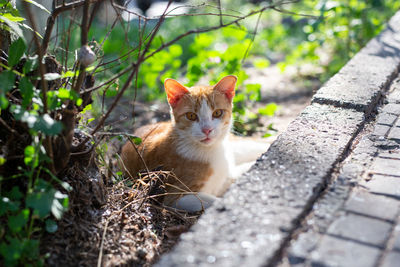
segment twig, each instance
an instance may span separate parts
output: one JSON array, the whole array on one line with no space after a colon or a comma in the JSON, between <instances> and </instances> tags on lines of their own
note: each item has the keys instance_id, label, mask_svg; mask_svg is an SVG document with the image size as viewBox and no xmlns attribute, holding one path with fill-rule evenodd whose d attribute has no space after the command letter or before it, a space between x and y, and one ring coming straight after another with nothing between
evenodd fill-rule
<instances>
[{"instance_id":1,"label":"twig","mask_svg":"<svg viewBox=\"0 0 400 267\"><path fill-rule=\"evenodd\" d=\"M255 38L257 34L258 29L260 21L260 19L263 13L261 12L258 17L257 20L255 29L253 33L252 39L248 46L242 59L242 63L243 63L245 59L246 59L251 47L251 46L254 42Z\"/></svg>"},{"instance_id":2,"label":"twig","mask_svg":"<svg viewBox=\"0 0 400 267\"><path fill-rule=\"evenodd\" d=\"M217 0L219 12L220 24L221 27L223 24L222 10L221 5L221 0Z\"/></svg>"},{"instance_id":3,"label":"twig","mask_svg":"<svg viewBox=\"0 0 400 267\"><path fill-rule=\"evenodd\" d=\"M308 14L297 13L295 12L284 10L285 9L280 9L274 6L274 7L270 8L278 12L291 15L295 15L299 16L312 18L316 19L321 18L321 16L317 16ZM297 2L299 1L295 1L293 2Z\"/></svg>"},{"instance_id":4,"label":"twig","mask_svg":"<svg viewBox=\"0 0 400 267\"><path fill-rule=\"evenodd\" d=\"M150 172L146 163L143 157L139 152L136 146L129 137L128 139L129 141L134 148L137 154L138 155L141 162L145 168L146 172L146 173L150 178ZM140 210L140 209L147 198L144 198L140 205L139 206L138 210ZM130 174L131 176L133 175L131 174Z\"/></svg>"},{"instance_id":5,"label":"twig","mask_svg":"<svg viewBox=\"0 0 400 267\"><path fill-rule=\"evenodd\" d=\"M132 64L132 65L121 71L112 77L108 80L104 82L97 86L82 90L81 93L82 94L91 92L99 89L105 85L111 83L115 80L122 76L130 71L131 71L135 68L135 64Z\"/></svg>"},{"instance_id":6,"label":"twig","mask_svg":"<svg viewBox=\"0 0 400 267\"><path fill-rule=\"evenodd\" d=\"M264 7L258 10L252 11L245 15L229 22L221 25L206 28L194 30L187 31L187 32L178 36L172 40L168 42L163 44L158 48L156 49L144 58L144 60L146 60L167 47L168 47L175 43L181 39L189 35L195 34L204 33L212 31L232 25L236 24L241 21L247 18L252 16L263 12L268 9L273 9L277 4L281 5L291 3L295 1L282 1L279 3L275 3Z\"/></svg>"},{"instance_id":7,"label":"twig","mask_svg":"<svg viewBox=\"0 0 400 267\"><path fill-rule=\"evenodd\" d=\"M55 7L48 19L47 22L46 30L43 38L42 45L43 53L46 53L47 51L51 35L57 16L64 12L81 6L84 5L84 4L86 0L80 0L66 4L64 1L61 6ZM89 0L90 3L94 3L100 0Z\"/></svg>"},{"instance_id":8,"label":"twig","mask_svg":"<svg viewBox=\"0 0 400 267\"><path fill-rule=\"evenodd\" d=\"M1 118L0 119L0 123L10 132L18 137L18 138L23 139L23 138L17 131L13 129Z\"/></svg>"},{"instance_id":9,"label":"twig","mask_svg":"<svg viewBox=\"0 0 400 267\"><path fill-rule=\"evenodd\" d=\"M102 265L102 258L103 254L104 242L108 226L109 222L113 217L114 214L113 213L106 221L105 226L103 231L101 244L98 258L97 267L101 267Z\"/></svg>"},{"instance_id":10,"label":"twig","mask_svg":"<svg viewBox=\"0 0 400 267\"><path fill-rule=\"evenodd\" d=\"M85 2L83 8L83 12L81 28L81 46L87 45L88 41L88 30L89 14L89 10L90 0L85 0Z\"/></svg>"},{"instance_id":11,"label":"twig","mask_svg":"<svg viewBox=\"0 0 400 267\"><path fill-rule=\"evenodd\" d=\"M133 69L124 85L116 97L111 106L108 110L107 113L102 116L99 122L96 126L91 133L91 135L94 135L103 125L105 121L117 104L126 90L131 85L132 81L139 69L140 64L144 61L146 57L145 56L148 51L150 48L151 44L155 37L162 24L164 21L164 17L162 16L156 25L147 43L145 48L138 58L137 62L132 64ZM78 145L76 149L78 149L86 143L89 139L87 138L84 140L79 144ZM169 0L167 8L170 4L172 0Z\"/></svg>"}]
</instances>

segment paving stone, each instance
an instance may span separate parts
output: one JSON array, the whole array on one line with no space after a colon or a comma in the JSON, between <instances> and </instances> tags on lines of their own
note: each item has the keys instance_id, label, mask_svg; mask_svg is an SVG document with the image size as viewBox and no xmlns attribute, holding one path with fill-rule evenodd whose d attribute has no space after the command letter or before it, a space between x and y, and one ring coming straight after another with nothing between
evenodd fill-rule
<instances>
[{"instance_id":1,"label":"paving stone","mask_svg":"<svg viewBox=\"0 0 400 267\"><path fill-rule=\"evenodd\" d=\"M311 254L311 259L312 261L311 266L326 266L351 267L365 267L374 266L378 259L380 254L380 250L376 248L345 240L329 236L324 236L321 242L319 247L316 251Z\"/></svg>"},{"instance_id":2,"label":"paving stone","mask_svg":"<svg viewBox=\"0 0 400 267\"><path fill-rule=\"evenodd\" d=\"M400 159L400 149L393 149L385 151L379 153L379 157L386 157L391 158Z\"/></svg>"},{"instance_id":3,"label":"paving stone","mask_svg":"<svg viewBox=\"0 0 400 267\"><path fill-rule=\"evenodd\" d=\"M386 197L372 194L365 191L356 191L355 193L354 191L345 205L344 209L350 211L372 216L377 217L382 219L394 221L396 219L400 202ZM382 207L394 207L392 208L386 209Z\"/></svg>"},{"instance_id":4,"label":"paving stone","mask_svg":"<svg viewBox=\"0 0 400 267\"><path fill-rule=\"evenodd\" d=\"M388 103L390 104L385 105L382 110L381 112L395 115L400 115L400 105L398 104Z\"/></svg>"},{"instance_id":5,"label":"paving stone","mask_svg":"<svg viewBox=\"0 0 400 267\"><path fill-rule=\"evenodd\" d=\"M397 88L397 90L390 94L388 98L389 103L393 103L400 104L400 93L399 84L400 84L398 80L396 86Z\"/></svg>"},{"instance_id":6,"label":"paving stone","mask_svg":"<svg viewBox=\"0 0 400 267\"><path fill-rule=\"evenodd\" d=\"M376 123L379 124L383 124L392 126L398 116L392 114L384 113L380 113L377 118Z\"/></svg>"},{"instance_id":7,"label":"paving stone","mask_svg":"<svg viewBox=\"0 0 400 267\"><path fill-rule=\"evenodd\" d=\"M378 124L377 123L374 127L373 135L380 136L386 136L386 135L389 131L391 127L387 125Z\"/></svg>"},{"instance_id":8,"label":"paving stone","mask_svg":"<svg viewBox=\"0 0 400 267\"><path fill-rule=\"evenodd\" d=\"M388 137L389 139L393 139L398 140L400 139L400 127L393 127L390 131Z\"/></svg>"},{"instance_id":9,"label":"paving stone","mask_svg":"<svg viewBox=\"0 0 400 267\"><path fill-rule=\"evenodd\" d=\"M400 160L396 159L391 159L383 158L377 157L379 158L376 158L371 167L371 171L374 172L381 174L389 175L400 176L399 169L400 164Z\"/></svg>"},{"instance_id":10,"label":"paving stone","mask_svg":"<svg viewBox=\"0 0 400 267\"><path fill-rule=\"evenodd\" d=\"M359 185L364 186L372 193L386 195L395 199L400 199L400 178L380 175L373 175L371 180L367 181L362 181Z\"/></svg>"},{"instance_id":11,"label":"paving stone","mask_svg":"<svg viewBox=\"0 0 400 267\"><path fill-rule=\"evenodd\" d=\"M332 223L328 230L328 234L331 234L337 236L367 243L373 245L379 246L383 246L390 233L391 228L391 224L380 220L358 215L352 214L350 213L346 215L341 217Z\"/></svg>"},{"instance_id":12,"label":"paving stone","mask_svg":"<svg viewBox=\"0 0 400 267\"><path fill-rule=\"evenodd\" d=\"M399 267L400 265L400 253L396 252L390 252L389 254L385 256L382 266L383 267Z\"/></svg>"},{"instance_id":13,"label":"paving stone","mask_svg":"<svg viewBox=\"0 0 400 267\"><path fill-rule=\"evenodd\" d=\"M400 252L400 225L398 225L395 227L394 234L394 239L395 237L393 248L399 252Z\"/></svg>"}]
</instances>

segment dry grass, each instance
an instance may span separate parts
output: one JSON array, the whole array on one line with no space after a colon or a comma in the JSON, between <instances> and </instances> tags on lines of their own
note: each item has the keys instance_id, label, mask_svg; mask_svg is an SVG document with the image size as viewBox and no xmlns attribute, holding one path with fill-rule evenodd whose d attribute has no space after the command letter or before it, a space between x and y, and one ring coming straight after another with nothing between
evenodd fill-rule
<instances>
[{"instance_id":1,"label":"dry grass","mask_svg":"<svg viewBox=\"0 0 400 267\"><path fill-rule=\"evenodd\" d=\"M188 214L164 208L160 203L165 194L163 182L171 172L153 171L142 175L141 179L128 179L112 183L110 179L100 173L94 162L93 158L88 156L86 160L78 159L73 160L70 168L63 174L66 180L74 189L70 194L70 210L59 223L59 230L54 234L48 234L42 238L42 252L50 255L46 263L51 266L149 266L159 258L161 254L171 249L177 241L180 234L188 230L191 225L195 222L200 214Z\"/></svg>"}]
</instances>

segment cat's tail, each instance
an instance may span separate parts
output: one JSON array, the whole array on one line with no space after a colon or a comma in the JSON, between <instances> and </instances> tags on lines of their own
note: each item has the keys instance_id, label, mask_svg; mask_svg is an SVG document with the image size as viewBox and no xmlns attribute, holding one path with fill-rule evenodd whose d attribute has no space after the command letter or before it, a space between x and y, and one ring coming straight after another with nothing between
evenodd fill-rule
<instances>
[{"instance_id":1,"label":"cat's tail","mask_svg":"<svg viewBox=\"0 0 400 267\"><path fill-rule=\"evenodd\" d=\"M199 193L187 194L180 198L172 204L168 206L178 210L182 210L188 212L199 212L204 210L211 206L213 202L218 198L214 196L206 193L200 192Z\"/></svg>"}]
</instances>

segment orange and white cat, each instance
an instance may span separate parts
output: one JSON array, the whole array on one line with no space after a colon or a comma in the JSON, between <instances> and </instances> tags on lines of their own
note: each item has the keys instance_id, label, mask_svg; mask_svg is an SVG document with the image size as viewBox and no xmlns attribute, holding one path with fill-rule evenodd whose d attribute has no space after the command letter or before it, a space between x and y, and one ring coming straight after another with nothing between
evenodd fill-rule
<instances>
[{"instance_id":1,"label":"orange and white cat","mask_svg":"<svg viewBox=\"0 0 400 267\"><path fill-rule=\"evenodd\" d=\"M235 89L237 78L231 75L223 78L214 86L196 86L189 88L172 79L167 79L164 84L169 104L171 108L171 121L148 125L140 128L134 133L144 141L138 146L138 151L144 160L149 170L160 168L173 172L180 181L173 179L166 181L173 186L166 188L170 194L164 199L164 203L170 206L177 207L192 211L201 209L202 205L207 206L207 203L199 203L199 199L206 202L213 202L213 196L220 196L226 189L234 175L235 165L233 153L228 139L232 122L232 100L235 94ZM125 173L134 178L139 171L146 169L130 141L122 147L122 160L125 167ZM196 196L179 193L188 192L201 192Z\"/></svg>"}]
</instances>

